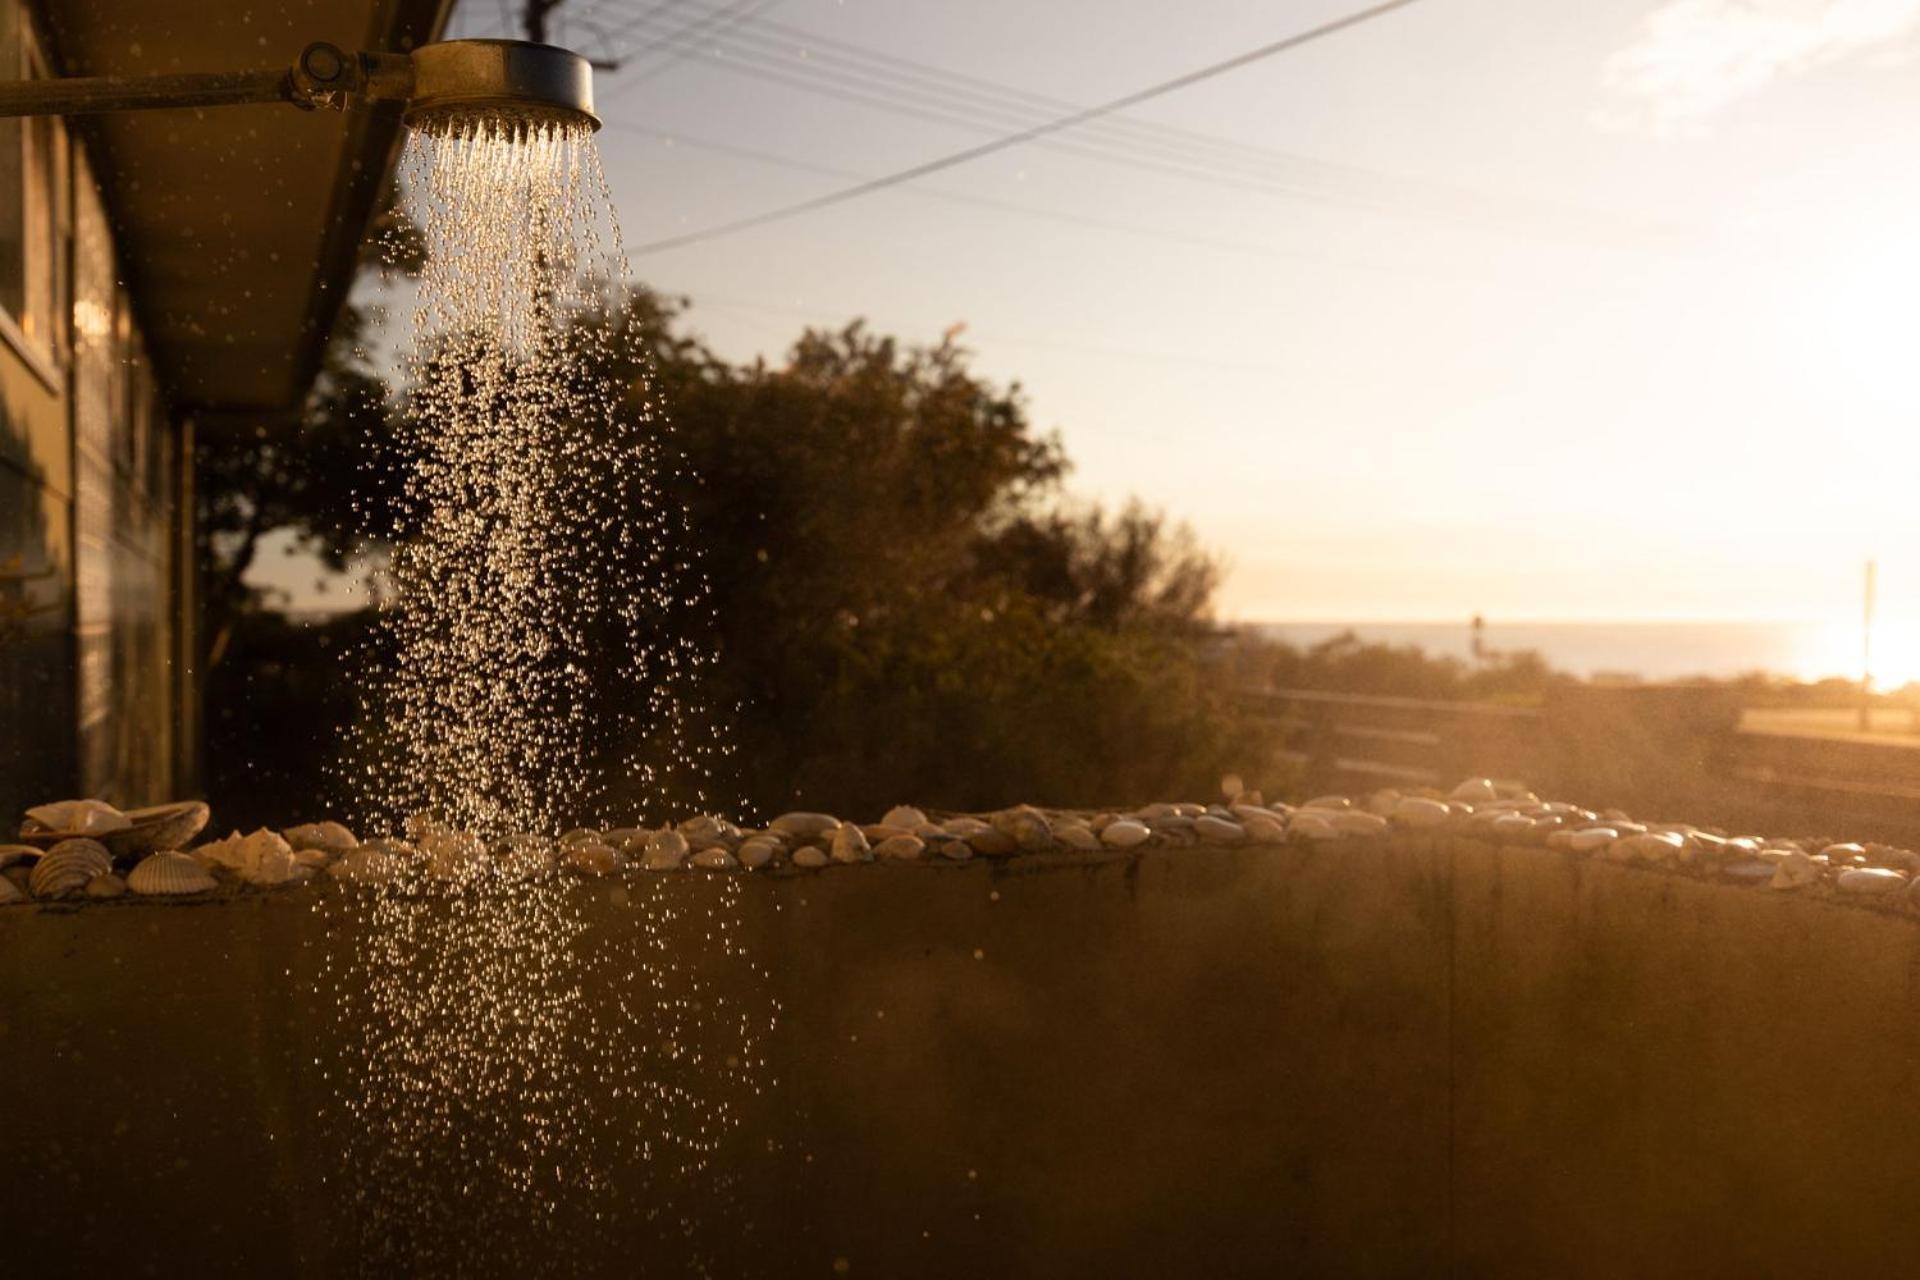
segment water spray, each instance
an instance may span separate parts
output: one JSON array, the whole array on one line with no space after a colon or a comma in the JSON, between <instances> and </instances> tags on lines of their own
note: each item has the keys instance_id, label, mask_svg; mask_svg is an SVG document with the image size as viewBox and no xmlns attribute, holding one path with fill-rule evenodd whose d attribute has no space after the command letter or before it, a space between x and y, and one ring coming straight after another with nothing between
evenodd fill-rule
<instances>
[{"instance_id":1,"label":"water spray","mask_svg":"<svg viewBox=\"0 0 1920 1280\"><path fill-rule=\"evenodd\" d=\"M344 110L354 101L397 101L403 103L403 118L411 127L466 118L513 119L534 123L579 124L595 130L601 124L593 108L591 63L584 57L563 48L508 39L459 39L426 44L410 53L348 52L326 41L309 44L290 68L123 77L73 77L0 83L0 117L93 114L156 109L200 108L283 102L299 108Z\"/></svg>"}]
</instances>

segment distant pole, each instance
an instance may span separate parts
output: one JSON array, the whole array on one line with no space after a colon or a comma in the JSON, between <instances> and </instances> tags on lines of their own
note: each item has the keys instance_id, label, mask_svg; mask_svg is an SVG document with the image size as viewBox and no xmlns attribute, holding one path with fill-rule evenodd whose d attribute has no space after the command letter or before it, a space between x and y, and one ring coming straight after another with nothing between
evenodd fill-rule
<instances>
[{"instance_id":1,"label":"distant pole","mask_svg":"<svg viewBox=\"0 0 1920 1280\"><path fill-rule=\"evenodd\" d=\"M1877 563L1870 559L1865 562L1864 582L1862 657L1862 677L1860 685L1859 728L1862 733L1870 730L1872 635L1873 619L1875 607Z\"/></svg>"}]
</instances>

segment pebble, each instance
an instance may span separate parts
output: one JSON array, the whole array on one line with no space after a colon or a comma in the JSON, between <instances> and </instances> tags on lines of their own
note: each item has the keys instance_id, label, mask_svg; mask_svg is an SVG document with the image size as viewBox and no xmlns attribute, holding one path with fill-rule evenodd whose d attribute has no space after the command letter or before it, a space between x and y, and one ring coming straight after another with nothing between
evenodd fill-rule
<instances>
[{"instance_id":1,"label":"pebble","mask_svg":"<svg viewBox=\"0 0 1920 1280\"><path fill-rule=\"evenodd\" d=\"M1327 818L1337 833L1366 836L1384 834L1391 828L1387 819L1376 814L1359 810L1330 812Z\"/></svg>"},{"instance_id":2,"label":"pebble","mask_svg":"<svg viewBox=\"0 0 1920 1280\"><path fill-rule=\"evenodd\" d=\"M1618 862L1641 862L1657 864L1676 860L1686 839L1677 833L1650 833L1622 836L1607 848L1608 859Z\"/></svg>"},{"instance_id":3,"label":"pebble","mask_svg":"<svg viewBox=\"0 0 1920 1280\"><path fill-rule=\"evenodd\" d=\"M1054 843L1052 832L1044 815L1031 806L1020 806L995 813L992 820L994 827L1011 838L1019 850L1026 852L1040 852L1051 848Z\"/></svg>"},{"instance_id":4,"label":"pebble","mask_svg":"<svg viewBox=\"0 0 1920 1280\"><path fill-rule=\"evenodd\" d=\"M1388 814L1391 820L1405 826L1417 829L1431 829L1445 824L1451 816L1451 809L1444 802L1424 797L1407 796L1399 799L1394 803Z\"/></svg>"},{"instance_id":5,"label":"pebble","mask_svg":"<svg viewBox=\"0 0 1920 1280\"><path fill-rule=\"evenodd\" d=\"M1194 820L1194 832L1204 842L1218 844L1237 844L1247 840L1247 832L1239 823L1210 815L1205 815Z\"/></svg>"},{"instance_id":6,"label":"pebble","mask_svg":"<svg viewBox=\"0 0 1920 1280\"><path fill-rule=\"evenodd\" d=\"M661 871L677 869L683 865L689 855L690 847L684 835L673 829L650 833L641 860L646 870Z\"/></svg>"},{"instance_id":7,"label":"pebble","mask_svg":"<svg viewBox=\"0 0 1920 1280\"><path fill-rule=\"evenodd\" d=\"M803 846L793 851L790 860L794 866L812 869L828 866L830 859L824 851L812 846Z\"/></svg>"},{"instance_id":8,"label":"pebble","mask_svg":"<svg viewBox=\"0 0 1920 1280\"><path fill-rule=\"evenodd\" d=\"M938 842L934 846L935 852L945 859L956 861L966 861L974 857L974 849L965 840L949 838Z\"/></svg>"},{"instance_id":9,"label":"pebble","mask_svg":"<svg viewBox=\"0 0 1920 1280\"><path fill-rule=\"evenodd\" d=\"M1352 808L1352 802L1349 797L1336 795L1326 795L1307 800L1301 808L1319 810L1346 810Z\"/></svg>"},{"instance_id":10,"label":"pebble","mask_svg":"<svg viewBox=\"0 0 1920 1280\"><path fill-rule=\"evenodd\" d=\"M693 854L689 861L693 867L708 870L717 870L732 869L738 865L732 852L721 846L715 845L703 849Z\"/></svg>"},{"instance_id":11,"label":"pebble","mask_svg":"<svg viewBox=\"0 0 1920 1280\"><path fill-rule=\"evenodd\" d=\"M923 826L928 825L927 815L920 809L910 806L901 805L889 809L882 817L880 821L882 825L914 831Z\"/></svg>"},{"instance_id":12,"label":"pebble","mask_svg":"<svg viewBox=\"0 0 1920 1280\"><path fill-rule=\"evenodd\" d=\"M1449 794L1449 799L1475 803L1491 802L1499 799L1498 789L1490 778L1481 777L1465 780L1453 789Z\"/></svg>"},{"instance_id":13,"label":"pebble","mask_svg":"<svg viewBox=\"0 0 1920 1280\"><path fill-rule=\"evenodd\" d=\"M563 846L563 857L569 866L594 875L609 875L626 864L623 855L610 845L597 841L580 841Z\"/></svg>"},{"instance_id":14,"label":"pebble","mask_svg":"<svg viewBox=\"0 0 1920 1280\"><path fill-rule=\"evenodd\" d=\"M1097 851L1102 847L1100 839L1089 827L1077 822L1068 821L1060 823L1053 830L1054 837L1062 846L1078 851Z\"/></svg>"},{"instance_id":15,"label":"pebble","mask_svg":"<svg viewBox=\"0 0 1920 1280\"><path fill-rule=\"evenodd\" d=\"M996 827L988 826L983 829L974 832L966 837L967 842L977 854L992 857L1007 857L1018 851L1019 846L1015 837Z\"/></svg>"},{"instance_id":16,"label":"pebble","mask_svg":"<svg viewBox=\"0 0 1920 1280\"><path fill-rule=\"evenodd\" d=\"M749 838L742 843L736 855L741 865L750 869L764 866L771 862L779 847L776 841L765 838Z\"/></svg>"},{"instance_id":17,"label":"pebble","mask_svg":"<svg viewBox=\"0 0 1920 1280\"><path fill-rule=\"evenodd\" d=\"M1841 893L1864 896L1889 894L1903 888L1908 882L1908 878L1900 872L1879 867L1852 867L1840 872L1835 881L1835 887Z\"/></svg>"},{"instance_id":18,"label":"pebble","mask_svg":"<svg viewBox=\"0 0 1920 1280\"><path fill-rule=\"evenodd\" d=\"M808 839L826 835L836 830L841 824L838 819L826 814L807 812L789 812L776 817L769 825L771 830L799 839Z\"/></svg>"},{"instance_id":19,"label":"pebble","mask_svg":"<svg viewBox=\"0 0 1920 1280\"><path fill-rule=\"evenodd\" d=\"M1572 832L1567 846L1575 852L1590 852L1609 845L1621 837L1622 833L1615 827L1594 827Z\"/></svg>"},{"instance_id":20,"label":"pebble","mask_svg":"<svg viewBox=\"0 0 1920 1280\"><path fill-rule=\"evenodd\" d=\"M1743 858L1724 864L1720 869L1720 874L1724 878L1747 884L1755 884L1771 881L1775 874L1776 868L1774 862L1756 858Z\"/></svg>"},{"instance_id":21,"label":"pebble","mask_svg":"<svg viewBox=\"0 0 1920 1280\"><path fill-rule=\"evenodd\" d=\"M1821 873L1821 865L1800 849L1782 851L1781 857L1773 860L1775 871L1770 884L1772 888L1783 890L1799 888L1817 882Z\"/></svg>"},{"instance_id":22,"label":"pebble","mask_svg":"<svg viewBox=\"0 0 1920 1280\"><path fill-rule=\"evenodd\" d=\"M1331 820L1333 811L1303 808L1294 814L1288 825L1288 835L1290 839L1325 840L1337 839L1341 833Z\"/></svg>"},{"instance_id":23,"label":"pebble","mask_svg":"<svg viewBox=\"0 0 1920 1280\"><path fill-rule=\"evenodd\" d=\"M833 861L843 863L853 863L871 861L874 855L868 840L860 828L849 824L841 826L834 832L830 847L830 855Z\"/></svg>"},{"instance_id":24,"label":"pebble","mask_svg":"<svg viewBox=\"0 0 1920 1280\"><path fill-rule=\"evenodd\" d=\"M876 858L883 860L911 860L920 858L925 850L925 842L916 836L909 834L901 834L885 839L873 847L873 853Z\"/></svg>"},{"instance_id":25,"label":"pebble","mask_svg":"<svg viewBox=\"0 0 1920 1280\"><path fill-rule=\"evenodd\" d=\"M1131 848L1140 845L1151 837L1152 832L1145 824L1133 819L1120 819L1108 824L1100 834L1100 838L1103 844L1116 848Z\"/></svg>"},{"instance_id":26,"label":"pebble","mask_svg":"<svg viewBox=\"0 0 1920 1280\"><path fill-rule=\"evenodd\" d=\"M1270 844L1284 843L1287 833L1284 821L1276 817L1270 817L1257 814L1243 819L1243 828L1249 840L1257 843Z\"/></svg>"}]
</instances>

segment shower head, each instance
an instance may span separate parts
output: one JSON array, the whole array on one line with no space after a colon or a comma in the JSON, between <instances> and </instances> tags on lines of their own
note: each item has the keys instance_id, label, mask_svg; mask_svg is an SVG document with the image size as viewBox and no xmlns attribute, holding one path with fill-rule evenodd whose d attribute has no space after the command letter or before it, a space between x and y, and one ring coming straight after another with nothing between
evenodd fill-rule
<instances>
[{"instance_id":1,"label":"shower head","mask_svg":"<svg viewBox=\"0 0 1920 1280\"><path fill-rule=\"evenodd\" d=\"M423 45L412 53L413 82L403 118L413 127L468 117L503 117L530 121L578 122L597 130L601 123L593 109L591 66L585 58L559 47L505 39L459 39Z\"/></svg>"},{"instance_id":2,"label":"shower head","mask_svg":"<svg viewBox=\"0 0 1920 1280\"><path fill-rule=\"evenodd\" d=\"M553 46L503 39L458 39L422 45L411 53L350 53L325 42L310 44L290 69L0 82L0 117L49 114L71 115L130 110L235 105L283 100L304 109L343 108L355 98L403 101L403 120L414 128L470 118L601 125L593 109L591 64L581 56Z\"/></svg>"}]
</instances>

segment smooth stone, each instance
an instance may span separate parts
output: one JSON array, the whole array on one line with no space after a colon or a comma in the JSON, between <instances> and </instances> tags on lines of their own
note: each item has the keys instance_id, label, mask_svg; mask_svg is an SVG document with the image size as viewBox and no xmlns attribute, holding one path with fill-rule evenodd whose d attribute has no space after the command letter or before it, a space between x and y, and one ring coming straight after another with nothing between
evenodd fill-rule
<instances>
[{"instance_id":1,"label":"smooth stone","mask_svg":"<svg viewBox=\"0 0 1920 1280\"><path fill-rule=\"evenodd\" d=\"M770 829L798 839L807 839L826 835L836 830L841 824L837 818L826 814L799 811L781 814L769 824Z\"/></svg>"},{"instance_id":2,"label":"smooth stone","mask_svg":"<svg viewBox=\"0 0 1920 1280\"><path fill-rule=\"evenodd\" d=\"M1145 824L1133 819L1120 819L1108 824L1100 833L1100 841L1109 847L1120 848L1133 848L1151 838L1152 832Z\"/></svg>"},{"instance_id":3,"label":"smooth stone","mask_svg":"<svg viewBox=\"0 0 1920 1280\"><path fill-rule=\"evenodd\" d=\"M1015 837L998 828L989 826L966 837L967 841L976 853L991 857L1001 857L1010 856L1019 850L1019 846Z\"/></svg>"},{"instance_id":4,"label":"smooth stone","mask_svg":"<svg viewBox=\"0 0 1920 1280\"><path fill-rule=\"evenodd\" d=\"M948 838L937 842L933 846L936 853L943 858L954 861L966 861L975 857L975 851L964 839Z\"/></svg>"},{"instance_id":5,"label":"smooth stone","mask_svg":"<svg viewBox=\"0 0 1920 1280\"><path fill-rule=\"evenodd\" d=\"M1332 826L1342 834L1367 836L1383 834L1390 830L1389 820L1376 814L1359 810L1348 810L1329 813L1329 820Z\"/></svg>"},{"instance_id":6,"label":"smooth stone","mask_svg":"<svg viewBox=\"0 0 1920 1280\"><path fill-rule=\"evenodd\" d=\"M889 809L882 817L880 821L882 825L900 828L913 832L929 823L927 816L921 809L902 805Z\"/></svg>"},{"instance_id":7,"label":"smooth stone","mask_svg":"<svg viewBox=\"0 0 1920 1280\"><path fill-rule=\"evenodd\" d=\"M732 869L738 865L732 853L724 847L716 845L697 851L689 861L692 866L706 870L719 870Z\"/></svg>"},{"instance_id":8,"label":"smooth stone","mask_svg":"<svg viewBox=\"0 0 1920 1280\"><path fill-rule=\"evenodd\" d=\"M1285 823L1278 818L1257 815L1243 819L1243 828L1249 840L1258 843L1284 843L1287 833Z\"/></svg>"},{"instance_id":9,"label":"smooth stone","mask_svg":"<svg viewBox=\"0 0 1920 1280\"><path fill-rule=\"evenodd\" d=\"M1013 839L1018 849L1027 852L1039 852L1052 848L1054 841L1050 827L1044 815L1031 806L1020 806L995 813L992 819L993 826Z\"/></svg>"},{"instance_id":10,"label":"smooth stone","mask_svg":"<svg viewBox=\"0 0 1920 1280\"><path fill-rule=\"evenodd\" d=\"M1920 871L1920 854L1898 847L1869 843L1866 847L1866 855L1872 864L1906 872L1910 875Z\"/></svg>"},{"instance_id":11,"label":"smooth stone","mask_svg":"<svg viewBox=\"0 0 1920 1280\"><path fill-rule=\"evenodd\" d=\"M1229 807L1230 811L1235 818L1244 824L1256 818L1284 824L1285 819L1284 815L1273 809L1259 804L1237 803Z\"/></svg>"},{"instance_id":12,"label":"smooth stone","mask_svg":"<svg viewBox=\"0 0 1920 1280\"><path fill-rule=\"evenodd\" d=\"M1776 872L1769 885L1774 889L1787 890L1803 887L1815 883L1820 879L1822 866L1800 849L1783 851L1782 856L1772 861Z\"/></svg>"},{"instance_id":13,"label":"smooth stone","mask_svg":"<svg viewBox=\"0 0 1920 1280\"><path fill-rule=\"evenodd\" d=\"M1205 815L1195 820L1194 831L1202 842L1218 844L1237 844L1247 840L1247 832L1239 823L1210 815Z\"/></svg>"},{"instance_id":14,"label":"smooth stone","mask_svg":"<svg viewBox=\"0 0 1920 1280\"><path fill-rule=\"evenodd\" d=\"M1819 853L1835 863L1847 862L1866 853L1865 847L1857 843L1836 843L1825 845Z\"/></svg>"},{"instance_id":15,"label":"smooth stone","mask_svg":"<svg viewBox=\"0 0 1920 1280\"><path fill-rule=\"evenodd\" d=\"M352 832L342 824L331 820L289 827L282 834L295 853L316 850L336 855L345 853L356 847L359 842Z\"/></svg>"},{"instance_id":16,"label":"smooth stone","mask_svg":"<svg viewBox=\"0 0 1920 1280\"><path fill-rule=\"evenodd\" d=\"M677 869L683 865L690 853L690 846L685 836L674 830L651 832L641 857L642 865L646 870L661 871Z\"/></svg>"},{"instance_id":17,"label":"smooth stone","mask_svg":"<svg viewBox=\"0 0 1920 1280\"><path fill-rule=\"evenodd\" d=\"M1744 858L1721 865L1720 874L1723 878L1746 884L1756 884L1770 881L1774 876L1776 869L1774 862L1756 858Z\"/></svg>"},{"instance_id":18,"label":"smooth stone","mask_svg":"<svg viewBox=\"0 0 1920 1280\"><path fill-rule=\"evenodd\" d=\"M912 834L900 834L885 839L873 847L873 853L876 858L884 860L911 860L920 858L925 850L925 842Z\"/></svg>"},{"instance_id":19,"label":"smooth stone","mask_svg":"<svg viewBox=\"0 0 1920 1280\"><path fill-rule=\"evenodd\" d=\"M1571 832L1568 841L1567 847L1576 852L1589 852L1605 847L1621 837L1621 833L1614 827L1593 827Z\"/></svg>"},{"instance_id":20,"label":"smooth stone","mask_svg":"<svg viewBox=\"0 0 1920 1280\"><path fill-rule=\"evenodd\" d=\"M1098 851L1102 846L1100 838L1087 826L1072 822L1065 822L1054 828L1054 837L1061 844L1071 849L1082 851Z\"/></svg>"},{"instance_id":21,"label":"smooth stone","mask_svg":"<svg viewBox=\"0 0 1920 1280\"><path fill-rule=\"evenodd\" d=\"M1889 869L1874 867L1852 867L1840 872L1835 881L1835 887L1839 892L1852 895L1867 896L1888 894L1903 888L1909 879L1900 872Z\"/></svg>"},{"instance_id":22,"label":"smooth stone","mask_svg":"<svg viewBox=\"0 0 1920 1280\"><path fill-rule=\"evenodd\" d=\"M1656 864L1676 860L1686 838L1676 833L1649 833L1621 837L1609 846L1608 857L1612 860L1622 862L1636 861Z\"/></svg>"},{"instance_id":23,"label":"smooth stone","mask_svg":"<svg viewBox=\"0 0 1920 1280\"><path fill-rule=\"evenodd\" d=\"M1547 834L1546 847L1551 850L1562 851L1571 851L1573 847L1572 842L1575 832L1568 829L1557 829Z\"/></svg>"},{"instance_id":24,"label":"smooth stone","mask_svg":"<svg viewBox=\"0 0 1920 1280\"><path fill-rule=\"evenodd\" d=\"M1446 803L1428 797L1400 797L1392 806L1387 815L1394 822L1417 829L1428 829L1442 826L1451 818L1451 810Z\"/></svg>"},{"instance_id":25,"label":"smooth stone","mask_svg":"<svg viewBox=\"0 0 1920 1280\"><path fill-rule=\"evenodd\" d=\"M941 824L941 829L950 836L964 839L991 829L990 824L973 817L964 815L952 818Z\"/></svg>"},{"instance_id":26,"label":"smooth stone","mask_svg":"<svg viewBox=\"0 0 1920 1280\"><path fill-rule=\"evenodd\" d=\"M813 846L802 846L792 853L790 860L794 866L811 869L826 867L831 861L825 852Z\"/></svg>"},{"instance_id":27,"label":"smooth stone","mask_svg":"<svg viewBox=\"0 0 1920 1280\"><path fill-rule=\"evenodd\" d=\"M624 857L610 845L595 841L582 841L563 846L563 856L567 864L578 870L595 875L608 875L620 869L625 863Z\"/></svg>"},{"instance_id":28,"label":"smooth stone","mask_svg":"<svg viewBox=\"0 0 1920 1280\"><path fill-rule=\"evenodd\" d=\"M843 825L834 832L830 848L831 860L842 863L869 862L873 857L872 849L864 833L857 826Z\"/></svg>"},{"instance_id":29,"label":"smooth stone","mask_svg":"<svg viewBox=\"0 0 1920 1280\"><path fill-rule=\"evenodd\" d=\"M1333 811L1304 808L1294 814L1288 825L1289 839L1327 840L1338 839L1342 833L1331 820Z\"/></svg>"},{"instance_id":30,"label":"smooth stone","mask_svg":"<svg viewBox=\"0 0 1920 1280\"><path fill-rule=\"evenodd\" d=\"M1352 808L1352 802L1349 797L1342 795L1325 795L1308 800L1301 807L1305 809L1322 810L1347 810Z\"/></svg>"},{"instance_id":31,"label":"smooth stone","mask_svg":"<svg viewBox=\"0 0 1920 1280\"><path fill-rule=\"evenodd\" d=\"M777 842L766 839L750 838L741 844L736 855L741 865L750 869L764 866L771 862L779 847Z\"/></svg>"},{"instance_id":32,"label":"smooth stone","mask_svg":"<svg viewBox=\"0 0 1920 1280\"><path fill-rule=\"evenodd\" d=\"M1449 794L1449 799L1465 801L1469 803L1483 803L1496 801L1500 798L1497 788L1490 778L1481 777L1467 779L1456 786Z\"/></svg>"}]
</instances>

